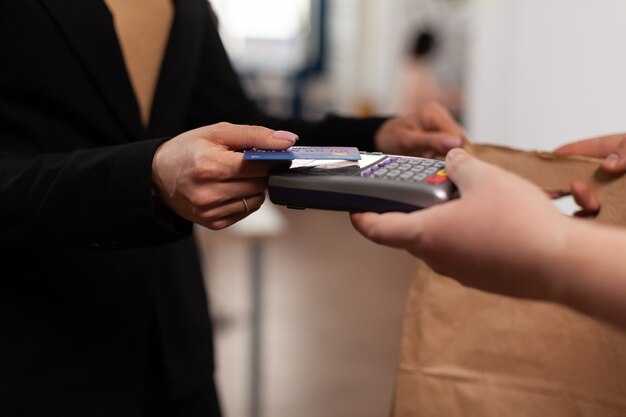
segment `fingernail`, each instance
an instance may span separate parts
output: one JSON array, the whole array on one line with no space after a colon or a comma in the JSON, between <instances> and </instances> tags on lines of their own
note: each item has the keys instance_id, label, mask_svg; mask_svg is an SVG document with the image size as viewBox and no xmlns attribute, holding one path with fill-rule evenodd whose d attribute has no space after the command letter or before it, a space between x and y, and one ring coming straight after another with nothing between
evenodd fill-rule
<instances>
[{"instance_id":1,"label":"fingernail","mask_svg":"<svg viewBox=\"0 0 626 417\"><path fill-rule=\"evenodd\" d=\"M291 132L280 130L274 132L273 137L273 138L283 140L287 140L293 143L294 143L299 139L298 135L295 134Z\"/></svg>"},{"instance_id":2,"label":"fingernail","mask_svg":"<svg viewBox=\"0 0 626 417\"><path fill-rule=\"evenodd\" d=\"M444 138L442 142L444 147L447 149L451 149L461 147L463 143L462 139L457 137L451 137L447 138Z\"/></svg>"},{"instance_id":3,"label":"fingernail","mask_svg":"<svg viewBox=\"0 0 626 417\"><path fill-rule=\"evenodd\" d=\"M603 163L604 166L610 168L616 168L617 165L619 161L619 155L615 153L612 153L606 157Z\"/></svg>"},{"instance_id":4,"label":"fingernail","mask_svg":"<svg viewBox=\"0 0 626 417\"><path fill-rule=\"evenodd\" d=\"M450 161L454 160L456 158L466 152L459 148L454 148L448 152L446 158Z\"/></svg>"}]
</instances>

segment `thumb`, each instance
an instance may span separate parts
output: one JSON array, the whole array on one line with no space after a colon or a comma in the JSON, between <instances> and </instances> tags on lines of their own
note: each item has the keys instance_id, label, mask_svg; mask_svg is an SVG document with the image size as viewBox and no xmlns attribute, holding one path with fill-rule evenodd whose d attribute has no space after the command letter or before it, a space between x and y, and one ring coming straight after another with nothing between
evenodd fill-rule
<instances>
[{"instance_id":1,"label":"thumb","mask_svg":"<svg viewBox=\"0 0 626 417\"><path fill-rule=\"evenodd\" d=\"M607 171L613 173L620 173L626 171L626 140L621 140L615 149L606 157L602 163L602 167Z\"/></svg>"},{"instance_id":2,"label":"thumb","mask_svg":"<svg viewBox=\"0 0 626 417\"><path fill-rule=\"evenodd\" d=\"M298 136L293 133L285 131L277 131L260 126L244 125L237 125L223 122L214 125L203 127L202 136L211 141L232 150L239 150L255 148L257 149L278 150L285 149L293 145L298 140Z\"/></svg>"},{"instance_id":3,"label":"thumb","mask_svg":"<svg viewBox=\"0 0 626 417\"><path fill-rule=\"evenodd\" d=\"M462 149L456 148L449 151L446 157L446 171L449 177L452 181L459 189L461 193L469 191L478 185L491 182L489 179L498 175L499 168L490 165L475 158Z\"/></svg>"}]
</instances>

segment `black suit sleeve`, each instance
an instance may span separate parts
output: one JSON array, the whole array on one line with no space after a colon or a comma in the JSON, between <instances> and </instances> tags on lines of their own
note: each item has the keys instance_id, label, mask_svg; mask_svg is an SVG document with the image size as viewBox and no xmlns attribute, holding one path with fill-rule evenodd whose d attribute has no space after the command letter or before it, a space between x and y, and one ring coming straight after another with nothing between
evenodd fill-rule
<instances>
[{"instance_id":1,"label":"black suit sleeve","mask_svg":"<svg viewBox=\"0 0 626 417\"><path fill-rule=\"evenodd\" d=\"M0 247L37 246L55 246L88 247L96 249L112 249L162 244L188 236L191 230L191 224L181 220L175 224L160 221L155 214L151 193L151 167L153 154L162 140L152 140L121 145L54 154L31 155L4 150L0 152Z\"/></svg>"},{"instance_id":2,"label":"black suit sleeve","mask_svg":"<svg viewBox=\"0 0 626 417\"><path fill-rule=\"evenodd\" d=\"M253 102L246 95L226 53L210 13L207 13L204 24L205 31L203 51L194 94L189 123L192 127L224 121L235 123L260 125L275 129L289 130L301 136L298 145L355 146L362 150L374 150L374 134L387 118L349 118L331 115L318 122L311 122L295 119L281 119L268 116L259 110ZM211 119L205 115L212 115Z\"/></svg>"}]
</instances>

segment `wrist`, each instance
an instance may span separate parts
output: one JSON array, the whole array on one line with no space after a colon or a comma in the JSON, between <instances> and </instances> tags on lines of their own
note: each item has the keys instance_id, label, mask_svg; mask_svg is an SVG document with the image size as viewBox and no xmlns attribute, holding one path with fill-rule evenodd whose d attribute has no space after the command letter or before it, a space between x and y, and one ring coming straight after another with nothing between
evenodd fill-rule
<instances>
[{"instance_id":1,"label":"wrist","mask_svg":"<svg viewBox=\"0 0 626 417\"><path fill-rule=\"evenodd\" d=\"M572 261L571 257L575 256L571 249L574 230L571 223L572 219L560 213L554 213L556 215L540 226L544 231L527 242L533 247L528 253L529 257L522 259L522 264L526 264L527 268L522 267L526 275L525 280L529 286L530 298L553 302L561 303L569 289L569 272Z\"/></svg>"},{"instance_id":2,"label":"wrist","mask_svg":"<svg viewBox=\"0 0 626 417\"><path fill-rule=\"evenodd\" d=\"M164 197L165 193L164 185L160 170L160 159L161 151L166 142L163 142L155 151L152 162L152 177L151 192L154 216L162 222L170 225L174 225L178 217L174 211L170 207L167 203L167 201Z\"/></svg>"},{"instance_id":3,"label":"wrist","mask_svg":"<svg viewBox=\"0 0 626 417\"><path fill-rule=\"evenodd\" d=\"M584 220L563 216L558 227L554 232L558 237L558 244L550 254L549 265L544 269L544 274L548 287L549 300L560 304L571 305L577 296L580 278L589 265L582 242L589 238L592 226Z\"/></svg>"},{"instance_id":4,"label":"wrist","mask_svg":"<svg viewBox=\"0 0 626 417\"><path fill-rule=\"evenodd\" d=\"M375 150L386 153L398 153L396 152L392 152L388 144L387 136L385 132L389 129L389 125L393 123L393 119L385 120L375 132L373 139Z\"/></svg>"},{"instance_id":5,"label":"wrist","mask_svg":"<svg viewBox=\"0 0 626 417\"><path fill-rule=\"evenodd\" d=\"M152 172L151 185L151 194L154 202L158 202L161 205L165 205L164 199L162 198L163 186L163 182L161 178L159 167L159 160L160 152L166 142L162 142L155 151L153 156L152 163L152 167L151 174Z\"/></svg>"}]
</instances>

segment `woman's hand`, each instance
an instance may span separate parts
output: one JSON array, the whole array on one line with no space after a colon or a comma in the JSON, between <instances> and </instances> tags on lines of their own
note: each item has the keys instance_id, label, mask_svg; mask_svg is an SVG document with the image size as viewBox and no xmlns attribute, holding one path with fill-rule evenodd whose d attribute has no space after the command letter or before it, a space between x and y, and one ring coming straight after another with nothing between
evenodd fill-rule
<instances>
[{"instance_id":1,"label":"woman's hand","mask_svg":"<svg viewBox=\"0 0 626 417\"><path fill-rule=\"evenodd\" d=\"M447 110L439 104L432 102L424 106L422 110L418 113L391 119L384 123L376 134L375 141L377 149L385 153L391 154L425 156L443 155L450 149L462 146L467 139L464 131Z\"/></svg>"},{"instance_id":2,"label":"woman's hand","mask_svg":"<svg viewBox=\"0 0 626 417\"><path fill-rule=\"evenodd\" d=\"M187 220L215 230L223 229L244 218L259 208L264 203L268 172L278 163L262 161L243 161L243 154L235 151L252 148L265 149L285 149L293 145L298 137L293 133L273 130L257 126L248 126L219 123L186 132L162 144L157 151L153 160L153 182L156 195L171 209Z\"/></svg>"}]
</instances>

